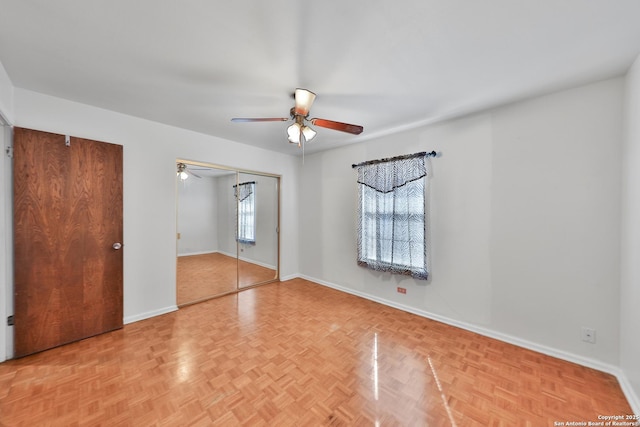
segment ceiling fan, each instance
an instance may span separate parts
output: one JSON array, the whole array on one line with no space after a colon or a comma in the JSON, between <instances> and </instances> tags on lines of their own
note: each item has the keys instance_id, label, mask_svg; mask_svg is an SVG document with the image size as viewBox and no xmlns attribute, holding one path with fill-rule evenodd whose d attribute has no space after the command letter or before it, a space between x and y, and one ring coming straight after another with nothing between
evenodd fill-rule
<instances>
[{"instance_id":1,"label":"ceiling fan","mask_svg":"<svg viewBox=\"0 0 640 427\"><path fill-rule=\"evenodd\" d=\"M312 140L316 135L316 131L306 124L308 122L316 126L322 127L358 135L364 130L362 126L318 118L308 118L310 108L316 96L316 94L306 89L297 88L294 93L295 105L290 111L290 117L286 118L232 118L231 121L236 122L256 122L283 121L294 120L294 123L287 128L288 140L300 146Z\"/></svg>"},{"instance_id":2,"label":"ceiling fan","mask_svg":"<svg viewBox=\"0 0 640 427\"><path fill-rule=\"evenodd\" d=\"M193 176L196 178L201 178L201 176L187 169L187 164L183 163L177 163L177 175L182 181L186 180L189 176Z\"/></svg>"}]
</instances>

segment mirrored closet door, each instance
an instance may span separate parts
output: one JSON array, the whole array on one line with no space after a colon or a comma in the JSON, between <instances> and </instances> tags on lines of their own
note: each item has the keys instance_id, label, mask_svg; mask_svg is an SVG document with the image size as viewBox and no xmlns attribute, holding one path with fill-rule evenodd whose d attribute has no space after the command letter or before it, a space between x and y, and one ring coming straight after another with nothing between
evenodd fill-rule
<instances>
[{"instance_id":1,"label":"mirrored closet door","mask_svg":"<svg viewBox=\"0 0 640 427\"><path fill-rule=\"evenodd\" d=\"M177 306L190 304L238 291L244 288L279 280L279 177L274 175L243 171L204 163L182 160L178 160L176 165L177 201Z\"/></svg>"},{"instance_id":2,"label":"mirrored closet door","mask_svg":"<svg viewBox=\"0 0 640 427\"><path fill-rule=\"evenodd\" d=\"M238 284L240 288L251 286L276 279L278 274L278 251L273 249L278 247L278 177L268 176L245 173L239 173L237 213L238 228Z\"/></svg>"}]
</instances>

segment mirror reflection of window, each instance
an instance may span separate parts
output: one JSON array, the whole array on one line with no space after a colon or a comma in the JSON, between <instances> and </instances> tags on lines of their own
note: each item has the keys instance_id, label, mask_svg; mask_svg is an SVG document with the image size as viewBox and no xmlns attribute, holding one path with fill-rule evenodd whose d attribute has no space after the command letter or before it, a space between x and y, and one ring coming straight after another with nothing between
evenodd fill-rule
<instances>
[{"instance_id":1,"label":"mirror reflection of window","mask_svg":"<svg viewBox=\"0 0 640 427\"><path fill-rule=\"evenodd\" d=\"M235 193L238 203L238 224L236 236L236 240L240 243L249 244L256 244L256 210L255 203L256 199L255 192L255 181L250 182L245 182L235 186L234 184Z\"/></svg>"}]
</instances>

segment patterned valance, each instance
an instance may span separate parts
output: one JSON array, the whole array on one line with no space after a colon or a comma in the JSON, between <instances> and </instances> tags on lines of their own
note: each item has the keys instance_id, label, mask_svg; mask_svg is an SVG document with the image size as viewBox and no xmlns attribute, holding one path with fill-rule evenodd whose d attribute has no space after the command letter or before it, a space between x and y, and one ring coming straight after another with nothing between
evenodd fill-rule
<instances>
[{"instance_id":1,"label":"patterned valance","mask_svg":"<svg viewBox=\"0 0 640 427\"><path fill-rule=\"evenodd\" d=\"M424 177L427 175L426 167L424 159L427 154L425 151L420 153L364 162L353 166L358 172L358 183L368 186L379 192L387 193L408 183Z\"/></svg>"},{"instance_id":2,"label":"patterned valance","mask_svg":"<svg viewBox=\"0 0 640 427\"><path fill-rule=\"evenodd\" d=\"M235 191L235 196L239 201L243 201L253 193L255 181L246 182L235 185L233 187Z\"/></svg>"}]
</instances>

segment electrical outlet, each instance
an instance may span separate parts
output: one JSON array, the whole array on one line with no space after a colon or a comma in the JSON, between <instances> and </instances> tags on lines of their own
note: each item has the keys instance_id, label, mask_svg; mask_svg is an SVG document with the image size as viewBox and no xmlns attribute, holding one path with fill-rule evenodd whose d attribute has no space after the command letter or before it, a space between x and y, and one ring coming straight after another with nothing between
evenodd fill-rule
<instances>
[{"instance_id":1,"label":"electrical outlet","mask_svg":"<svg viewBox=\"0 0 640 427\"><path fill-rule=\"evenodd\" d=\"M402 294L406 294L407 290L405 289L407 288L397 287L397 292Z\"/></svg>"},{"instance_id":2,"label":"electrical outlet","mask_svg":"<svg viewBox=\"0 0 640 427\"><path fill-rule=\"evenodd\" d=\"M592 328L584 327L582 327L581 331L581 335L582 341L594 344L596 343L596 330Z\"/></svg>"}]
</instances>

